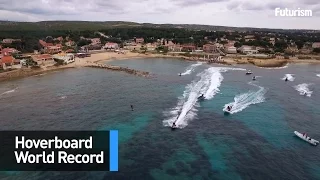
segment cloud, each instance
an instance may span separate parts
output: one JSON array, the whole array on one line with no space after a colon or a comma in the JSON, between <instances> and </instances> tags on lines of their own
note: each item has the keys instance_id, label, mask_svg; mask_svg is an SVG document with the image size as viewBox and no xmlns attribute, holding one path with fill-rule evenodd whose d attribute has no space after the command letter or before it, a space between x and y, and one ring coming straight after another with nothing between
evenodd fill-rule
<instances>
[{"instance_id":1,"label":"cloud","mask_svg":"<svg viewBox=\"0 0 320 180\"><path fill-rule=\"evenodd\" d=\"M0 0L0 10L4 10L22 13L39 14L49 15L62 14L68 15L69 14L77 14L77 8L76 10L77 5L80 6L78 1L82 1L80 0L73 0L69 1L57 0L32 0L28 1L16 0L7 1L3 0Z\"/></svg>"},{"instance_id":2,"label":"cloud","mask_svg":"<svg viewBox=\"0 0 320 180\"><path fill-rule=\"evenodd\" d=\"M173 0L178 4L176 5L187 6L191 6L205 4L211 3L224 2L229 1L227 0Z\"/></svg>"},{"instance_id":3,"label":"cloud","mask_svg":"<svg viewBox=\"0 0 320 180\"><path fill-rule=\"evenodd\" d=\"M320 9L320 0L249 0L88 0L16 0L0 0L0 20L27 21L52 20L74 20L97 21L128 21L146 23L167 23L190 24L206 24L210 25L258 27L295 28L316 28L320 29L319 21ZM274 19L274 9L278 7L283 8L290 8L313 9L313 18L306 20L301 20L297 19L291 20L287 18Z\"/></svg>"},{"instance_id":4,"label":"cloud","mask_svg":"<svg viewBox=\"0 0 320 180\"><path fill-rule=\"evenodd\" d=\"M8 11L4 10L0 10L0 17L2 17L1 20L10 21L10 20L21 21L32 21L30 22L39 21L43 21L44 19L36 17L30 14L21 13L17 12Z\"/></svg>"}]
</instances>

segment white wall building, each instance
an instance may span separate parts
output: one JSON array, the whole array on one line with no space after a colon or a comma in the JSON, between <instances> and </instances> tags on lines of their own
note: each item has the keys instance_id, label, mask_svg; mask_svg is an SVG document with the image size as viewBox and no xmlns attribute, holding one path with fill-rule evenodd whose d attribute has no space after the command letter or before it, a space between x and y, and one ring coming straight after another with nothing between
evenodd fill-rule
<instances>
[{"instance_id":1,"label":"white wall building","mask_svg":"<svg viewBox=\"0 0 320 180\"><path fill-rule=\"evenodd\" d=\"M104 48L107 49L119 49L119 45L116 43L111 43L109 42L105 44Z\"/></svg>"},{"instance_id":2,"label":"white wall building","mask_svg":"<svg viewBox=\"0 0 320 180\"><path fill-rule=\"evenodd\" d=\"M244 45L242 46L238 49L241 53L246 54L257 54L258 52L259 51L255 49L251 46L248 46Z\"/></svg>"}]
</instances>

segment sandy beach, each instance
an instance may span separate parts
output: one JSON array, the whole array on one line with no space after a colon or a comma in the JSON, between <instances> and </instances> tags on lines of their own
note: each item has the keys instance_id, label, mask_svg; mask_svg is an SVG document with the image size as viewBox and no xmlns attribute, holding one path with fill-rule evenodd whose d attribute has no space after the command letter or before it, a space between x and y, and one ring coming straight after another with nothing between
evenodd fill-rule
<instances>
[{"instance_id":1,"label":"sandy beach","mask_svg":"<svg viewBox=\"0 0 320 180\"><path fill-rule=\"evenodd\" d=\"M123 54L122 53L108 52L102 52L100 53L93 53L90 57L80 58L76 58L75 62L67 65L55 66L48 67L40 69L34 69L26 68L0 73L0 81L8 80L13 79L41 74L48 71L55 71L64 69L73 68L90 67L99 66L105 62L112 60L117 60L139 58L180 58L185 60L194 61L205 61L204 59L191 57L187 57L179 55L174 55L154 54L148 53L150 54L144 54L131 52L127 52ZM259 67L268 68L277 67L281 67L285 66L290 63L302 63L319 64L320 60L310 59L304 59L306 60L294 58L290 59L277 59L279 58L271 59L266 59L244 58L240 58L224 57L222 61L217 63L232 65L239 64L252 64ZM115 70L124 71L128 72L127 69L121 69L118 67L112 67L107 69ZM136 70L129 70L129 73L134 71Z\"/></svg>"}]
</instances>

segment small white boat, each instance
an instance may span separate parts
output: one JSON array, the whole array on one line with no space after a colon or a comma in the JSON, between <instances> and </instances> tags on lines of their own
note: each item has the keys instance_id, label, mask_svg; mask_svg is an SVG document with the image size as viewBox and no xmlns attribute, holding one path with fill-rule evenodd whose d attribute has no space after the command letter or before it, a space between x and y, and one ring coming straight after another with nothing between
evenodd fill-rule
<instances>
[{"instance_id":1,"label":"small white boat","mask_svg":"<svg viewBox=\"0 0 320 180\"><path fill-rule=\"evenodd\" d=\"M250 70L246 72L246 75L248 75L252 74L252 71Z\"/></svg>"},{"instance_id":2,"label":"small white boat","mask_svg":"<svg viewBox=\"0 0 320 180\"><path fill-rule=\"evenodd\" d=\"M317 146L319 143L320 142L307 136L307 134L303 134L298 132L299 131L294 131L295 135L307 142L315 146Z\"/></svg>"}]
</instances>

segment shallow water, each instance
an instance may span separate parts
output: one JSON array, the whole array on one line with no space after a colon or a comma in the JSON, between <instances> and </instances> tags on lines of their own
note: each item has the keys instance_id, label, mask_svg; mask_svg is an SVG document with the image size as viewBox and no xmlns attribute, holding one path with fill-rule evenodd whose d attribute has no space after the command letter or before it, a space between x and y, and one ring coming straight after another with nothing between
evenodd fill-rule
<instances>
[{"instance_id":1,"label":"shallow water","mask_svg":"<svg viewBox=\"0 0 320 180\"><path fill-rule=\"evenodd\" d=\"M188 62L175 59L138 59L108 62L112 64L148 71L154 74L153 78L136 77L122 72L116 72L99 69L84 68L64 70L57 73L48 73L44 75L0 83L0 129L5 130L85 130L119 129L120 150L119 173L99 172L0 172L0 179L181 179L185 180L192 179L320 179L320 150L293 136L293 131L307 132L313 138L320 140L320 93L319 78L314 74L320 74L320 66L310 65L291 65L282 69L264 69L246 65L232 67L213 65L194 65L198 62ZM226 116L222 110L226 104L234 102L239 96L243 97L238 106L242 110ZM302 83L310 84L311 97L301 96L295 87ZM181 129L173 131L165 125L178 116ZM251 69L257 78L254 86L250 84L252 76L247 76L242 69ZM287 74L294 74L295 79L291 81L280 80ZM196 97L202 93L206 95L206 100L198 102ZM258 98L264 98L260 103L252 103ZM186 111L184 116L179 117L180 111ZM130 104L134 105L135 112L130 109ZM259 94L259 86L265 90ZM186 72L182 77L177 75Z\"/></svg>"}]
</instances>

